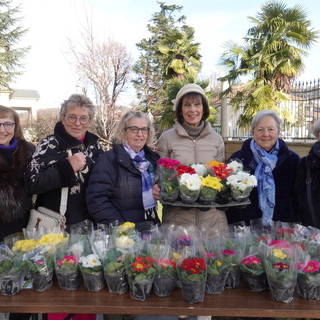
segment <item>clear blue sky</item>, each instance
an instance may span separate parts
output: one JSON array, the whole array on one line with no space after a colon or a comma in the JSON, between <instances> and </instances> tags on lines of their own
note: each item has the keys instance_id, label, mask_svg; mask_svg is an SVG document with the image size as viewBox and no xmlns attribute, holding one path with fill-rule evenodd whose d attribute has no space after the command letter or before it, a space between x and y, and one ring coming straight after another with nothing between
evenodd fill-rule
<instances>
[{"instance_id":1,"label":"clear blue sky","mask_svg":"<svg viewBox=\"0 0 320 320\"><path fill-rule=\"evenodd\" d=\"M85 23L84 11L88 12L93 24L93 28L99 39L110 37L125 44L135 60L139 53L134 45L148 35L146 26L153 14L160 10L156 0L22 0L22 16L24 16L23 25L30 30L24 40L24 45L31 45L32 49L25 62L26 73L15 82L14 88L38 90L41 96L41 107L58 107L63 100L76 90L76 80L66 56L67 46L67 37L76 39ZM184 0L166 1L162 0L167 4L175 4L184 6L180 13L187 17L186 23L195 29L195 40L200 43L203 64L202 77L209 77L219 72L216 65L223 48L224 43L231 40L240 43L248 30L252 25L247 16L255 16L266 1L256 0ZM308 81L320 77L319 59L320 55L320 41L310 49L310 54L305 60L306 70L298 79ZM314 0L281 0L290 7L300 3L305 8L314 28L320 30L320 0ZM127 92L129 102L132 98Z\"/></svg>"}]
</instances>

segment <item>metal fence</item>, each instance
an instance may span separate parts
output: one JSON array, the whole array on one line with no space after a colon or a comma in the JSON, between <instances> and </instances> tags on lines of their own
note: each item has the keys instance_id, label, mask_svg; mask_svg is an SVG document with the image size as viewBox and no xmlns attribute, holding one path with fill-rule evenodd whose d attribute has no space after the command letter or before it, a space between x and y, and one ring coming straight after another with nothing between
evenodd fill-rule
<instances>
[{"instance_id":1,"label":"metal fence","mask_svg":"<svg viewBox=\"0 0 320 320\"><path fill-rule=\"evenodd\" d=\"M302 140L314 140L313 130L314 124L320 117L320 78L316 80L303 82L295 82L292 87L290 94L290 101L279 105L280 115L283 121L282 126L281 137L287 141ZM240 115L244 111L241 107L236 113L233 109L232 106L228 105L228 139L245 139L249 137L250 133L249 129L246 130L240 129L237 123ZM219 109L220 102L218 106L216 99L216 107ZM219 124L219 116L217 120ZM219 126L216 127L219 131ZM283 116L285 113L286 117Z\"/></svg>"}]
</instances>

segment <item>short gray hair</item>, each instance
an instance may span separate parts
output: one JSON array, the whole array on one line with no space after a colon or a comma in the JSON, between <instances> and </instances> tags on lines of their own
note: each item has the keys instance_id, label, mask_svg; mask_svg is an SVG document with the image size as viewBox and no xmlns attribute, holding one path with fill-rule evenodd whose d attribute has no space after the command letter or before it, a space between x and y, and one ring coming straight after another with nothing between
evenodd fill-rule
<instances>
[{"instance_id":1,"label":"short gray hair","mask_svg":"<svg viewBox=\"0 0 320 320\"><path fill-rule=\"evenodd\" d=\"M126 113L122 116L117 125L113 134L113 141L116 143L124 145L127 142L125 136L125 131L128 123L131 119L136 118L142 118L146 119L148 124L148 128L150 129L146 143L146 145L151 145L154 141L155 132L152 121L148 114L145 113L141 111L134 110Z\"/></svg>"},{"instance_id":2,"label":"short gray hair","mask_svg":"<svg viewBox=\"0 0 320 320\"><path fill-rule=\"evenodd\" d=\"M88 108L88 112L90 120L93 120L95 112L95 108L92 102L87 96L80 94L72 94L70 97L61 104L59 115L60 120L63 120L67 111L69 106L74 105L75 105Z\"/></svg>"},{"instance_id":3,"label":"short gray hair","mask_svg":"<svg viewBox=\"0 0 320 320\"><path fill-rule=\"evenodd\" d=\"M314 133L316 139L319 139L320 138L319 133L320 135L320 119L319 119L315 122L314 127L314 129L313 133Z\"/></svg>"},{"instance_id":4,"label":"short gray hair","mask_svg":"<svg viewBox=\"0 0 320 320\"><path fill-rule=\"evenodd\" d=\"M279 132L280 134L281 126L281 120L276 111L272 110L263 110L259 112L253 117L251 124L251 132L252 134L254 130L262 120L264 118L267 116L268 116L272 117L275 121Z\"/></svg>"}]
</instances>

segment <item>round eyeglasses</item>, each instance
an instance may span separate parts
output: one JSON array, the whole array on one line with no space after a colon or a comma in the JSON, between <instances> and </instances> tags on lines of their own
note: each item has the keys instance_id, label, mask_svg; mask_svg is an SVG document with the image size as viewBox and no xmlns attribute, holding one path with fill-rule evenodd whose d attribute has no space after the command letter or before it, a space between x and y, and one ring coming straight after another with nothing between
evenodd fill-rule
<instances>
[{"instance_id":1,"label":"round eyeglasses","mask_svg":"<svg viewBox=\"0 0 320 320\"><path fill-rule=\"evenodd\" d=\"M68 122L73 124L76 123L79 118L79 120L80 124L85 125L89 122L89 117L85 116L78 117L75 115L71 114L67 116L66 117L66 118Z\"/></svg>"},{"instance_id":2,"label":"round eyeglasses","mask_svg":"<svg viewBox=\"0 0 320 320\"><path fill-rule=\"evenodd\" d=\"M13 122L3 122L5 123L0 123L0 128L2 125L5 130L10 130L14 127L15 123Z\"/></svg>"},{"instance_id":3,"label":"round eyeglasses","mask_svg":"<svg viewBox=\"0 0 320 320\"><path fill-rule=\"evenodd\" d=\"M128 126L130 127L126 127L125 129L129 129L132 133L137 134L140 130L142 134L147 134L150 130L150 128L146 127L138 128L140 127L134 126Z\"/></svg>"}]
</instances>

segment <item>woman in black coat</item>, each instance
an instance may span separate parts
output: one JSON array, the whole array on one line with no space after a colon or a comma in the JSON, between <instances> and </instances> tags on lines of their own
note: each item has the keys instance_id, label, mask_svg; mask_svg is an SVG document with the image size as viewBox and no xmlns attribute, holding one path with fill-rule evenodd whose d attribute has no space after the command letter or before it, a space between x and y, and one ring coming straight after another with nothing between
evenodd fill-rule
<instances>
[{"instance_id":1,"label":"woman in black coat","mask_svg":"<svg viewBox=\"0 0 320 320\"><path fill-rule=\"evenodd\" d=\"M20 232L27 226L29 215L29 211L32 205L31 195L26 192L24 185L24 181L23 177L24 171L31 158L35 148L33 144L25 141L21 127L19 115L13 109L0 105L0 242L2 242L6 236ZM28 320L31 314L16 314L10 313L9 320Z\"/></svg>"},{"instance_id":2,"label":"woman in black coat","mask_svg":"<svg viewBox=\"0 0 320 320\"><path fill-rule=\"evenodd\" d=\"M262 218L265 225L269 225L270 221L295 222L296 218L293 201L293 192L294 182L299 156L288 148L285 142L279 138L280 130L280 119L276 112L271 110L263 110L256 114L251 123L251 132L254 137L245 141L241 149L231 155L230 160L241 160L245 169L256 176L258 184L251 192L250 197L251 204L241 209L234 207L229 208L226 212L229 224L244 221L246 225L250 225L250 220Z\"/></svg>"},{"instance_id":3,"label":"woman in black coat","mask_svg":"<svg viewBox=\"0 0 320 320\"><path fill-rule=\"evenodd\" d=\"M156 201L152 194L152 189L155 171L159 157L157 153L154 152L147 146L152 142L154 134L154 130L150 119L147 114L139 111L130 111L121 118L115 132L114 137L115 138L112 150L105 152L98 160L91 174L87 190L87 204L89 212L96 223L109 224L116 221L122 223L128 221L136 223L137 228L141 230L147 228L150 224L159 222L156 209Z\"/></svg>"},{"instance_id":4,"label":"woman in black coat","mask_svg":"<svg viewBox=\"0 0 320 320\"><path fill-rule=\"evenodd\" d=\"M297 200L298 222L306 226L312 226L320 229L320 216L319 212L320 200L319 196L320 194L320 127L320 119L315 123L314 130L314 134L317 140L312 146L309 152L308 156L302 158L299 163L297 171L295 186L295 196Z\"/></svg>"},{"instance_id":5,"label":"woman in black coat","mask_svg":"<svg viewBox=\"0 0 320 320\"><path fill-rule=\"evenodd\" d=\"M37 200L37 206L44 206L55 211L59 211L61 198L61 190L64 186L68 188L68 193L66 217L66 222L67 226L77 223L90 218L86 207L85 196L86 188L90 174L95 162L103 151L98 141L98 137L87 130L94 117L94 107L91 101L86 96L78 94L74 94L62 103L60 110L60 120L56 125L54 129L54 134L42 139L39 143L25 174L26 187L30 193L38 195Z\"/></svg>"},{"instance_id":6,"label":"woman in black coat","mask_svg":"<svg viewBox=\"0 0 320 320\"><path fill-rule=\"evenodd\" d=\"M35 148L33 144L29 143L24 139L19 116L13 109L0 105L0 243L8 235L22 231L27 225L29 216L29 211L31 208L31 196L26 191L24 186L23 175L25 169L31 158Z\"/></svg>"}]
</instances>

